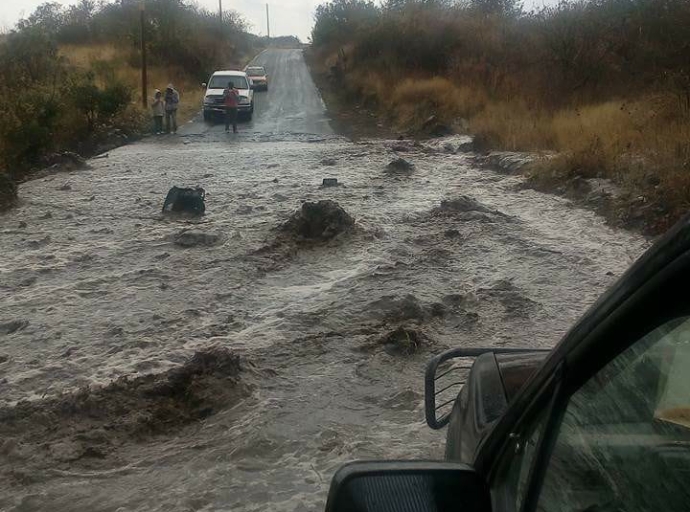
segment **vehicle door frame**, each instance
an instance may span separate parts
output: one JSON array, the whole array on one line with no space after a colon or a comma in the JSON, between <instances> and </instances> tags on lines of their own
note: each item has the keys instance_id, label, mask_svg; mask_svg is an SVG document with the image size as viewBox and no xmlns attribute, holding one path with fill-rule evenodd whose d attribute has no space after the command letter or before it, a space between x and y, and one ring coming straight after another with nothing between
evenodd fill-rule
<instances>
[{"instance_id":1,"label":"vehicle door frame","mask_svg":"<svg viewBox=\"0 0 690 512\"><path fill-rule=\"evenodd\" d=\"M690 224L686 218L649 250L582 318L554 350L534 378L530 380L480 446L473 466L491 483L511 444L511 434L520 431L536 412L535 408L548 403L547 417L529 473L528 489L521 510L529 512L535 509L542 483L563 415L571 395L612 360L658 326L673 319L690 314L690 304L678 300L682 295L684 283L690 283Z\"/></svg>"}]
</instances>

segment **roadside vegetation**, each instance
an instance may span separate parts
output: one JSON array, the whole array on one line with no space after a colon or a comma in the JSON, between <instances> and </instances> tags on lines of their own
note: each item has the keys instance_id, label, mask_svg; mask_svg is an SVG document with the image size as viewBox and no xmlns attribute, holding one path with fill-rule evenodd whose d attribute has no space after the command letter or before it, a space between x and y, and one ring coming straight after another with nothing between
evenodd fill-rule
<instances>
[{"instance_id":1,"label":"roadside vegetation","mask_svg":"<svg viewBox=\"0 0 690 512\"><path fill-rule=\"evenodd\" d=\"M608 178L622 188L621 206L616 213L624 223L632 217L645 216L645 231L658 234L686 212L690 203L690 3L685 0L584 0L568 1L527 14L515 0L469 0L462 2L438 0L388 0L381 5L361 0L335 0L317 8L312 36L311 66L329 81L328 92L347 104L357 103L383 116L400 134L423 133L430 117L458 131L474 134L476 148L552 153L529 170L536 186L557 186L581 178Z\"/></svg>"},{"instance_id":2,"label":"roadside vegetation","mask_svg":"<svg viewBox=\"0 0 690 512\"><path fill-rule=\"evenodd\" d=\"M44 3L8 33L0 37L0 144L0 197L0 205L5 204L16 188L12 183L26 178L33 170L50 164L52 153L69 150L87 155L110 143L136 137L150 128L150 111L142 106L141 92L140 49L141 45L140 2L132 0L104 2L82 0L76 5L68 8L56 3ZM200 85L217 66L241 65L265 43L262 39L248 33L246 24L234 11L226 11L222 26L217 15L184 0L147 0L145 18L148 64L148 96L152 96L155 88L163 89L171 81L181 94L181 119L188 118L200 109L202 92Z\"/></svg>"}]
</instances>

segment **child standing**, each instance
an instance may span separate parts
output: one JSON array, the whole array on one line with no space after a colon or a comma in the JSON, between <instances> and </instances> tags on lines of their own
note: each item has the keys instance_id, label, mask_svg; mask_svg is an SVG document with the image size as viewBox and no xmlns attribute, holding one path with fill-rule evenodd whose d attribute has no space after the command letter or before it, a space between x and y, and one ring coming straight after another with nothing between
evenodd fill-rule
<instances>
[{"instance_id":1,"label":"child standing","mask_svg":"<svg viewBox=\"0 0 690 512\"><path fill-rule=\"evenodd\" d=\"M159 135L163 133L163 118L165 114L165 105L163 100L161 90L156 89L152 105L154 125L154 132Z\"/></svg>"}]
</instances>

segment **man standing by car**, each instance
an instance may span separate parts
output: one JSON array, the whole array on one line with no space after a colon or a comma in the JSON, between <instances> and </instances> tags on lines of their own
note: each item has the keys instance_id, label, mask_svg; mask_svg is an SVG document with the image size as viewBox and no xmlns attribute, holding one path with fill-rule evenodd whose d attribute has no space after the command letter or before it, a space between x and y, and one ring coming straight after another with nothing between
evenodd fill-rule
<instances>
[{"instance_id":1,"label":"man standing by car","mask_svg":"<svg viewBox=\"0 0 690 512\"><path fill-rule=\"evenodd\" d=\"M225 111L225 129L226 133L229 132L229 127L232 122L233 133L237 133L237 126L236 122L237 118L237 111L239 96L238 90L234 88L233 82L229 82L227 87L223 92Z\"/></svg>"},{"instance_id":2,"label":"man standing by car","mask_svg":"<svg viewBox=\"0 0 690 512\"><path fill-rule=\"evenodd\" d=\"M166 133L176 133L177 129L177 125L176 116L179 103L179 93L174 88L172 84L168 84L165 94L165 106L166 128Z\"/></svg>"}]
</instances>

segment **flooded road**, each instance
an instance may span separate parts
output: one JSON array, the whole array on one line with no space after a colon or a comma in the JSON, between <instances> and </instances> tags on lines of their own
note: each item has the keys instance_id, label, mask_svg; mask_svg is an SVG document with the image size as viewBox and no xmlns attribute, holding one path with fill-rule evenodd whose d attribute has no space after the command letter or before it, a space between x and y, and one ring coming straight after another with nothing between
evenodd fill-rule
<instances>
[{"instance_id":1,"label":"flooded road","mask_svg":"<svg viewBox=\"0 0 690 512\"><path fill-rule=\"evenodd\" d=\"M221 125L188 124L177 137L151 138L90 162L93 169L51 176L21 185L21 206L0 217L0 434L0 510L144 511L239 510L322 511L330 477L339 464L352 459L440 457L444 434L428 430L423 421L423 368L429 357L451 346L549 347L646 247L641 237L610 229L595 214L573 207L567 200L521 188L521 177L501 175L474 167L468 155L454 153L462 138L449 138L418 145L384 141L349 142L331 134L317 94L297 51L277 50L262 54L272 81L269 94L258 93L254 122L240 124L240 135L225 134ZM171 421L150 401L161 395L126 383L178 369L190 358L213 347L227 348L242 359L239 374L192 378L193 396L215 395L215 401L192 421ZM278 228L306 201L333 199L355 219L355 229L326 243L306 244L290 239ZM168 188L199 185L207 190L207 215L199 220L162 217L159 211ZM400 326L420 333L425 341L417 352L408 354L382 342ZM71 394L81 388L105 386L122 377L130 379L108 389L108 411L74 405L94 400ZM175 243L182 230L203 231L210 243L187 248ZM392 173L386 166L398 155L415 164L411 173ZM124 417L141 425L142 416L149 430L123 428ZM326 177L337 177L341 187L319 188ZM35 406L52 414L43 416L22 412ZM76 416L85 427L67 422Z\"/></svg>"}]
</instances>

